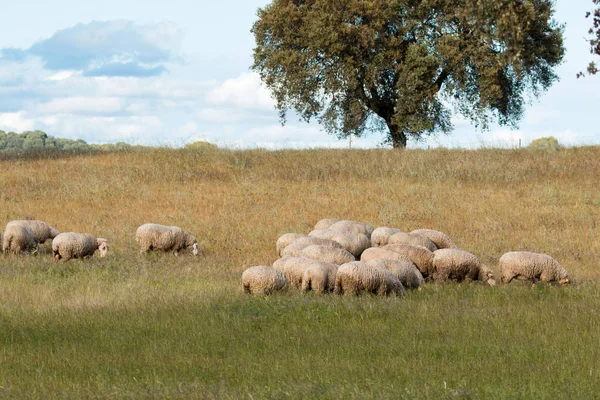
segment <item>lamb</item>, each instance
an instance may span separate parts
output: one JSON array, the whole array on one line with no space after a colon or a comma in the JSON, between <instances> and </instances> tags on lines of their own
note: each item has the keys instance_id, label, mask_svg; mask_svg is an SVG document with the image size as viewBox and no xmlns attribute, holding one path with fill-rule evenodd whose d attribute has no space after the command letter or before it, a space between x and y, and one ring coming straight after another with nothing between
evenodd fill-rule
<instances>
[{"instance_id":1,"label":"lamb","mask_svg":"<svg viewBox=\"0 0 600 400\"><path fill-rule=\"evenodd\" d=\"M569 273L560 263L550 256L545 254L521 251L509 252L502 255L499 261L499 265L502 282L509 283L513 278L530 280L535 284L540 280L546 282L557 282L560 284L568 284L571 280Z\"/></svg>"},{"instance_id":2,"label":"lamb","mask_svg":"<svg viewBox=\"0 0 600 400\"><path fill-rule=\"evenodd\" d=\"M199 249L197 241L195 237L187 233L182 229L176 226L167 226L151 223L139 226L136 232L136 240L141 248L141 254L153 250L172 251L176 257L179 251L185 249L189 250L195 256L199 254Z\"/></svg>"},{"instance_id":3,"label":"lamb","mask_svg":"<svg viewBox=\"0 0 600 400\"><path fill-rule=\"evenodd\" d=\"M24 226L30 229L34 236L34 238L38 244L42 244L49 239L54 239L59 233L59 231L40 220L14 220L7 223L6 227L5 232L9 230L13 226L19 225ZM6 241L6 237L4 240Z\"/></svg>"},{"instance_id":4,"label":"lamb","mask_svg":"<svg viewBox=\"0 0 600 400\"><path fill-rule=\"evenodd\" d=\"M403 244L389 244L382 247L382 249L390 250L408 256L414 263L422 274L424 278L430 277L433 272L433 261L434 253L425 248L420 246L414 246Z\"/></svg>"},{"instance_id":5,"label":"lamb","mask_svg":"<svg viewBox=\"0 0 600 400\"><path fill-rule=\"evenodd\" d=\"M8 253L9 251L15 254L28 253L34 254L38 252L39 246L38 242L32 230L27 226L19 224L14 224L8 223L4 235L2 249L4 253Z\"/></svg>"},{"instance_id":6,"label":"lamb","mask_svg":"<svg viewBox=\"0 0 600 400\"><path fill-rule=\"evenodd\" d=\"M320 245L344 249L339 243L329 239L323 239L309 236L305 236L297 239L289 245L282 250L281 256L285 256L300 257L303 249L311 245Z\"/></svg>"},{"instance_id":7,"label":"lamb","mask_svg":"<svg viewBox=\"0 0 600 400\"><path fill-rule=\"evenodd\" d=\"M268 295L278 291L284 290L289 286L289 282L282 272L274 268L266 266L254 266L245 270L242 275L242 282L243 292L249 294L257 294Z\"/></svg>"},{"instance_id":8,"label":"lamb","mask_svg":"<svg viewBox=\"0 0 600 400\"><path fill-rule=\"evenodd\" d=\"M340 219L334 218L325 218L327 219L322 219L316 223L313 229L315 230L328 229L332 225L337 222L341 220Z\"/></svg>"},{"instance_id":9,"label":"lamb","mask_svg":"<svg viewBox=\"0 0 600 400\"><path fill-rule=\"evenodd\" d=\"M281 235L277 240L276 245L276 249L277 253L281 258L283 249L285 248L297 239L302 237L306 237L307 235L296 233L288 233Z\"/></svg>"},{"instance_id":10,"label":"lamb","mask_svg":"<svg viewBox=\"0 0 600 400\"><path fill-rule=\"evenodd\" d=\"M441 249L434 252L433 263L434 270L433 275L433 280L438 281L455 280L459 281L468 280L466 281L477 280L485 282L491 286L496 286L495 274L486 266L473 254L463 250L457 249Z\"/></svg>"},{"instance_id":11,"label":"lamb","mask_svg":"<svg viewBox=\"0 0 600 400\"><path fill-rule=\"evenodd\" d=\"M67 261L74 258L87 258L92 257L96 250L100 250L100 256L105 257L108 252L108 244L106 239L93 237L91 234L83 233L68 232L59 234L53 239L52 244L53 257L55 261L63 260Z\"/></svg>"},{"instance_id":12,"label":"lamb","mask_svg":"<svg viewBox=\"0 0 600 400\"><path fill-rule=\"evenodd\" d=\"M308 234L309 236L332 240L337 242L340 244L355 257L359 257L363 251L371 246L370 240L363 234L355 234L348 232L339 231L328 229L323 229L321 230L314 230Z\"/></svg>"},{"instance_id":13,"label":"lamb","mask_svg":"<svg viewBox=\"0 0 600 400\"><path fill-rule=\"evenodd\" d=\"M401 232L399 229L386 227L379 227L374 229L371 235L371 245L374 247L381 247L388 244L389 237L396 233Z\"/></svg>"},{"instance_id":14,"label":"lamb","mask_svg":"<svg viewBox=\"0 0 600 400\"><path fill-rule=\"evenodd\" d=\"M430 240L427 236L421 234L413 233L401 232L397 232L389 237L387 244L395 244L397 243L402 244L406 244L416 246L420 246L424 247L433 252L438 249L434 242Z\"/></svg>"},{"instance_id":15,"label":"lamb","mask_svg":"<svg viewBox=\"0 0 600 400\"><path fill-rule=\"evenodd\" d=\"M353 261L355 261L355 257L345 249L328 246L318 245L311 245L304 248L301 253L301 256L304 257L329 263L339 265Z\"/></svg>"},{"instance_id":16,"label":"lamb","mask_svg":"<svg viewBox=\"0 0 600 400\"><path fill-rule=\"evenodd\" d=\"M390 271L402 284L405 288L412 289L410 288L419 289L423 284L424 280L421 273L412 261L406 257L406 259L402 261L378 258L380 259L371 259L365 264L378 268L384 269Z\"/></svg>"},{"instance_id":17,"label":"lamb","mask_svg":"<svg viewBox=\"0 0 600 400\"><path fill-rule=\"evenodd\" d=\"M427 237L435 244L438 249L451 248L458 248L453 242L448 235L442 232L436 230L428 229L417 229L410 232L413 233L420 234Z\"/></svg>"},{"instance_id":18,"label":"lamb","mask_svg":"<svg viewBox=\"0 0 600 400\"><path fill-rule=\"evenodd\" d=\"M373 231L373 226L367 223L353 221L347 220L342 220L336 222L329 226L329 230L335 230L357 234L364 234L369 240Z\"/></svg>"},{"instance_id":19,"label":"lamb","mask_svg":"<svg viewBox=\"0 0 600 400\"><path fill-rule=\"evenodd\" d=\"M303 271L301 291L305 293L310 290L311 290L317 293L322 294L329 292L333 292L335 284L335 278L337 273L338 267L337 265L327 263L318 261L316 261Z\"/></svg>"},{"instance_id":20,"label":"lamb","mask_svg":"<svg viewBox=\"0 0 600 400\"><path fill-rule=\"evenodd\" d=\"M273 262L273 267L283 273L291 286L296 289L300 289L302 282L304 272L307 268L316 263L316 260L304 257L284 257Z\"/></svg>"},{"instance_id":21,"label":"lamb","mask_svg":"<svg viewBox=\"0 0 600 400\"><path fill-rule=\"evenodd\" d=\"M340 266L337 272L335 281L334 294L338 295L347 294L352 294L357 295L364 292L380 295L388 295L393 294L397 296L402 296L405 291L400 281L389 271L371 266L359 261L354 261Z\"/></svg>"}]
</instances>

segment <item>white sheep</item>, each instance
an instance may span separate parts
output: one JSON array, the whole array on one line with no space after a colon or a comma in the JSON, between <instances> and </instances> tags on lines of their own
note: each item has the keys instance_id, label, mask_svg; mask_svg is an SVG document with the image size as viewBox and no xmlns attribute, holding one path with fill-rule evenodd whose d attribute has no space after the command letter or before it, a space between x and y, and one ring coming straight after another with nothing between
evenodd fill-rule
<instances>
[{"instance_id":1,"label":"white sheep","mask_svg":"<svg viewBox=\"0 0 600 400\"><path fill-rule=\"evenodd\" d=\"M309 267L304 270L301 290L306 293L306 292L311 290L317 293L322 294L328 292L333 292L335 285L335 279L338 269L338 265L323 262L315 260Z\"/></svg>"},{"instance_id":2,"label":"white sheep","mask_svg":"<svg viewBox=\"0 0 600 400\"><path fill-rule=\"evenodd\" d=\"M388 244L404 244L416 246L420 246L424 247L433 252L438 249L434 242L430 240L427 236L421 234L406 232L398 232L391 235L388 239Z\"/></svg>"},{"instance_id":3,"label":"white sheep","mask_svg":"<svg viewBox=\"0 0 600 400\"><path fill-rule=\"evenodd\" d=\"M381 247L388 244L389 237L396 233L401 232L400 229L385 227L379 227L374 229L371 235L371 245L374 247Z\"/></svg>"},{"instance_id":4,"label":"white sheep","mask_svg":"<svg viewBox=\"0 0 600 400\"><path fill-rule=\"evenodd\" d=\"M339 267L336 275L334 294L338 295L347 294L357 295L365 292L380 295L388 295L393 294L401 297L405 292L401 282L389 271L371 266L359 261L355 261L344 264Z\"/></svg>"},{"instance_id":5,"label":"white sheep","mask_svg":"<svg viewBox=\"0 0 600 400\"><path fill-rule=\"evenodd\" d=\"M348 220L341 220L336 222L331 225L327 229L335 230L357 234L361 234L365 235L369 240L374 229L372 225L368 223Z\"/></svg>"},{"instance_id":6,"label":"white sheep","mask_svg":"<svg viewBox=\"0 0 600 400\"><path fill-rule=\"evenodd\" d=\"M4 233L2 247L4 253L8 253L9 251L15 254L26 253L30 253L34 254L38 252L39 246L34 234L30 228L24 225L18 224L8 224Z\"/></svg>"},{"instance_id":7,"label":"white sheep","mask_svg":"<svg viewBox=\"0 0 600 400\"><path fill-rule=\"evenodd\" d=\"M105 257L108 252L108 244L106 239L98 238L86 233L66 232L58 234L53 240L52 245L53 257L55 261L63 260L67 261L74 258L88 258L94 255L96 250L100 250L100 256Z\"/></svg>"},{"instance_id":8,"label":"white sheep","mask_svg":"<svg viewBox=\"0 0 600 400\"><path fill-rule=\"evenodd\" d=\"M485 282L491 286L496 286L496 281L493 271L486 266L473 254L463 250L457 249L441 249L434 252L433 263L434 271L432 275L434 281L442 281L451 280L462 281L464 280L468 281L477 280Z\"/></svg>"},{"instance_id":9,"label":"white sheep","mask_svg":"<svg viewBox=\"0 0 600 400\"><path fill-rule=\"evenodd\" d=\"M349 252L346 249L329 246L317 245L311 245L302 249L301 256L304 257L329 263L339 265L352 261L355 261L355 257Z\"/></svg>"},{"instance_id":10,"label":"white sheep","mask_svg":"<svg viewBox=\"0 0 600 400\"><path fill-rule=\"evenodd\" d=\"M289 281L282 272L274 268L266 266L254 266L245 270L242 274L242 287L244 293L269 295L275 292L284 290L289 286Z\"/></svg>"},{"instance_id":11,"label":"white sheep","mask_svg":"<svg viewBox=\"0 0 600 400\"><path fill-rule=\"evenodd\" d=\"M417 229L410 232L413 233L420 234L427 237L435 244L438 249L451 248L458 248L453 242L449 236L442 232L436 230L428 229Z\"/></svg>"},{"instance_id":12,"label":"white sheep","mask_svg":"<svg viewBox=\"0 0 600 400\"><path fill-rule=\"evenodd\" d=\"M339 243L329 239L325 239L314 237L308 236L304 236L299 238L295 240L283 249L281 253L281 257L289 256L296 257L300 257L303 249L311 245L320 245L344 249Z\"/></svg>"},{"instance_id":13,"label":"white sheep","mask_svg":"<svg viewBox=\"0 0 600 400\"><path fill-rule=\"evenodd\" d=\"M430 277L433 272L433 252L421 246L414 246L403 244L389 244L382 247L382 249L393 251L408 256L418 268L424 278Z\"/></svg>"},{"instance_id":14,"label":"white sheep","mask_svg":"<svg viewBox=\"0 0 600 400\"><path fill-rule=\"evenodd\" d=\"M380 259L372 259L366 262L366 264L374 267L388 270L400 281L405 288L411 289L419 289L423 284L424 280L421 273L412 261L406 257L403 261L395 260L378 258Z\"/></svg>"},{"instance_id":15,"label":"white sheep","mask_svg":"<svg viewBox=\"0 0 600 400\"><path fill-rule=\"evenodd\" d=\"M340 219L334 218L326 218L318 221L313 228L314 230L329 229L330 226L339 221L340 221Z\"/></svg>"},{"instance_id":16,"label":"white sheep","mask_svg":"<svg viewBox=\"0 0 600 400\"><path fill-rule=\"evenodd\" d=\"M557 282L560 284L565 284L571 281L569 273L560 263L550 256L545 254L521 251L509 252L502 255L499 261L499 265L502 282L509 283L513 278L531 280L534 284L540 280L546 282Z\"/></svg>"},{"instance_id":17,"label":"white sheep","mask_svg":"<svg viewBox=\"0 0 600 400\"><path fill-rule=\"evenodd\" d=\"M304 257L293 257L285 256L273 262L273 267L283 273L293 288L300 289L302 282L304 271L316 262L315 260Z\"/></svg>"},{"instance_id":18,"label":"white sheep","mask_svg":"<svg viewBox=\"0 0 600 400\"><path fill-rule=\"evenodd\" d=\"M153 250L172 251L177 256L179 251L185 249L189 250L194 255L199 255L199 249L197 239L192 235L187 233L182 229L176 226L167 226L151 223L139 226L136 232L136 240L141 248L141 254Z\"/></svg>"},{"instance_id":19,"label":"white sheep","mask_svg":"<svg viewBox=\"0 0 600 400\"><path fill-rule=\"evenodd\" d=\"M30 229L34 236L34 238L38 244L42 244L48 240L56 237L59 233L59 231L40 220L14 220L7 223L5 230L5 237L7 231L9 231L11 227L16 226L24 226ZM6 241L6 237L4 240Z\"/></svg>"},{"instance_id":20,"label":"white sheep","mask_svg":"<svg viewBox=\"0 0 600 400\"><path fill-rule=\"evenodd\" d=\"M339 231L328 229L322 229L320 230L314 230L309 233L309 236L332 240L337 242L341 245L356 258L360 256L365 249L371 247L371 241L363 234L356 234L348 232Z\"/></svg>"},{"instance_id":21,"label":"white sheep","mask_svg":"<svg viewBox=\"0 0 600 400\"><path fill-rule=\"evenodd\" d=\"M277 240L276 245L276 249L278 256L282 257L282 252L284 248L285 248L297 239L302 237L306 237L307 235L296 233L288 233L281 235Z\"/></svg>"}]
</instances>

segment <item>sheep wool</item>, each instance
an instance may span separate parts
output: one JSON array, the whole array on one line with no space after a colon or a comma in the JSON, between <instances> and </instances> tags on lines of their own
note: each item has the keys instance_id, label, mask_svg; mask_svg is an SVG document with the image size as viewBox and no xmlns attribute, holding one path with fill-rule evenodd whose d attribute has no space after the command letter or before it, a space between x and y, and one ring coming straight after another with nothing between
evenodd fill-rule
<instances>
[{"instance_id":1,"label":"sheep wool","mask_svg":"<svg viewBox=\"0 0 600 400\"><path fill-rule=\"evenodd\" d=\"M371 245L374 247L381 247L388 244L389 237L396 233L401 232L400 229L385 227L379 227L374 229L371 235Z\"/></svg>"},{"instance_id":2,"label":"sheep wool","mask_svg":"<svg viewBox=\"0 0 600 400\"><path fill-rule=\"evenodd\" d=\"M273 267L283 273L293 288L300 289L302 282L304 271L316 262L314 260L304 257L295 257L285 256L273 262Z\"/></svg>"},{"instance_id":3,"label":"sheep wool","mask_svg":"<svg viewBox=\"0 0 600 400\"><path fill-rule=\"evenodd\" d=\"M2 249L4 253L12 252L13 254L30 253L37 253L39 246L34 234L30 228L24 225L18 224L7 224L3 237Z\"/></svg>"},{"instance_id":4,"label":"sheep wool","mask_svg":"<svg viewBox=\"0 0 600 400\"><path fill-rule=\"evenodd\" d=\"M347 220L342 220L334 223L327 229L335 230L357 234L361 234L365 235L369 240L373 231L373 226L367 223Z\"/></svg>"},{"instance_id":5,"label":"sheep wool","mask_svg":"<svg viewBox=\"0 0 600 400\"><path fill-rule=\"evenodd\" d=\"M333 247L343 249L343 248L339 243L329 239L325 239L314 237L308 236L304 236L299 238L295 240L290 244L282 250L281 256L287 256L300 257L303 249L311 245L319 245Z\"/></svg>"},{"instance_id":6,"label":"sheep wool","mask_svg":"<svg viewBox=\"0 0 600 400\"><path fill-rule=\"evenodd\" d=\"M335 284L335 279L338 269L338 265L323 262L315 260L303 273L301 290L305 293L311 290L317 293L322 294L329 292L333 292Z\"/></svg>"},{"instance_id":7,"label":"sheep wool","mask_svg":"<svg viewBox=\"0 0 600 400\"><path fill-rule=\"evenodd\" d=\"M62 260L67 261L76 258L87 258L92 257L96 250L100 250L100 256L105 257L108 252L108 244L106 239L98 238L86 233L67 232L58 234L52 241L52 248L54 260L57 261Z\"/></svg>"},{"instance_id":8,"label":"sheep wool","mask_svg":"<svg viewBox=\"0 0 600 400\"><path fill-rule=\"evenodd\" d=\"M398 296L402 296L405 291L400 281L389 271L371 266L359 261L354 261L340 266L337 272L335 281L334 294L338 295L347 294L357 295L363 293L370 293L384 296L392 294Z\"/></svg>"},{"instance_id":9,"label":"sheep wool","mask_svg":"<svg viewBox=\"0 0 600 400\"><path fill-rule=\"evenodd\" d=\"M412 261L408 257L403 261L384 259L372 259L365 263L374 267L388 270L400 281L405 288L410 289L419 289L423 284L424 280L421 273Z\"/></svg>"},{"instance_id":10,"label":"sheep wool","mask_svg":"<svg viewBox=\"0 0 600 400\"><path fill-rule=\"evenodd\" d=\"M282 272L272 267L264 266L254 266L245 270L242 274L242 284L243 292L249 294L255 294L268 295L278 291L285 290L289 284L288 280Z\"/></svg>"},{"instance_id":11,"label":"sheep wool","mask_svg":"<svg viewBox=\"0 0 600 400\"><path fill-rule=\"evenodd\" d=\"M371 241L363 234L356 234L348 232L339 231L328 229L324 229L322 230L314 230L308 234L309 236L332 240L337 242L341 245L356 258L361 256L362 252L371 246Z\"/></svg>"},{"instance_id":12,"label":"sheep wool","mask_svg":"<svg viewBox=\"0 0 600 400\"><path fill-rule=\"evenodd\" d=\"M296 233L288 233L281 235L277 240L276 245L276 249L278 256L282 257L282 252L284 248L285 248L297 239L302 237L306 237L307 235Z\"/></svg>"},{"instance_id":13,"label":"sheep wool","mask_svg":"<svg viewBox=\"0 0 600 400\"><path fill-rule=\"evenodd\" d=\"M464 281L479 280L487 283L491 286L495 286L496 283L494 273L486 266L473 254L463 250L457 249L441 249L434 252L433 263L434 268L433 277L434 281L444 281L449 280Z\"/></svg>"},{"instance_id":14,"label":"sheep wool","mask_svg":"<svg viewBox=\"0 0 600 400\"><path fill-rule=\"evenodd\" d=\"M433 252L421 246L415 246L403 244L389 244L382 247L384 249L403 254L409 257L417 267L425 279L426 278L430 277L433 272Z\"/></svg>"},{"instance_id":15,"label":"sheep wool","mask_svg":"<svg viewBox=\"0 0 600 400\"><path fill-rule=\"evenodd\" d=\"M389 237L388 244L404 244L416 246L420 246L424 247L433 252L438 249L436 245L426 236L421 234L413 233L401 232L397 232Z\"/></svg>"},{"instance_id":16,"label":"sheep wool","mask_svg":"<svg viewBox=\"0 0 600 400\"><path fill-rule=\"evenodd\" d=\"M317 245L311 245L303 248L301 255L308 258L321 261L328 263L339 265L352 261L355 261L355 257L351 253L346 250L342 248L338 248L329 246Z\"/></svg>"},{"instance_id":17,"label":"sheep wool","mask_svg":"<svg viewBox=\"0 0 600 400\"><path fill-rule=\"evenodd\" d=\"M450 238L449 236L442 232L436 230L428 229L418 229L413 231L410 233L414 233L426 236L428 238L435 244L438 249L451 248L457 248L457 247Z\"/></svg>"},{"instance_id":18,"label":"sheep wool","mask_svg":"<svg viewBox=\"0 0 600 400\"><path fill-rule=\"evenodd\" d=\"M328 229L332 225L337 222L341 220L340 219L334 218L325 218L327 219L322 219L316 223L313 229L315 230Z\"/></svg>"},{"instance_id":19,"label":"sheep wool","mask_svg":"<svg viewBox=\"0 0 600 400\"><path fill-rule=\"evenodd\" d=\"M187 233L182 229L176 226L167 226L151 223L139 226L136 232L136 240L141 248L141 254L152 250L173 251L176 256L180 250L188 249L194 255L199 255L199 249L197 241L195 237Z\"/></svg>"},{"instance_id":20,"label":"sheep wool","mask_svg":"<svg viewBox=\"0 0 600 400\"><path fill-rule=\"evenodd\" d=\"M6 228L7 229L12 226L17 225L25 226L31 230L37 243L42 244L49 239L54 239L60 232L43 221L39 220L14 220L7 223Z\"/></svg>"},{"instance_id":21,"label":"sheep wool","mask_svg":"<svg viewBox=\"0 0 600 400\"><path fill-rule=\"evenodd\" d=\"M560 284L565 284L571 281L568 271L557 261L549 255L539 253L520 251L515 252L509 252L502 255L499 261L499 265L502 282L509 283L513 278L531 280L534 284L539 280L546 282L556 282Z\"/></svg>"}]
</instances>

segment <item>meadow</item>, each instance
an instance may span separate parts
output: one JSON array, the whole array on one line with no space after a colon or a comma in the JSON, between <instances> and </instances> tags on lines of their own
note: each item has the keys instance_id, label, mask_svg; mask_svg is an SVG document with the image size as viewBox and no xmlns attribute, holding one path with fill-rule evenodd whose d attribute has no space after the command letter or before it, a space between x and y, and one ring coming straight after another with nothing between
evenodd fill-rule
<instances>
[{"instance_id":1,"label":"meadow","mask_svg":"<svg viewBox=\"0 0 600 400\"><path fill-rule=\"evenodd\" d=\"M291 399L513 399L593 399L600 393L600 245L597 222L600 218L600 147L578 147L543 152L526 149L437 150L296 150L152 149L45 157L43 153L0 160L0 226L13 219L40 218L59 230L87 232L109 239L110 257L54 263L48 241L34 257L0 256L0 397L49 399L114 398ZM277 258L274 241L285 232L308 233L316 221L328 217L344 218L403 229L432 228L446 232L458 246L477 255L497 273L497 259L506 251L527 250L551 254L569 270L575 284L563 287L518 283L491 288L479 283L427 284L424 289L401 298L314 296L292 292L256 298L241 293L241 272L251 265L271 265ZM134 236L137 226L149 222L177 225L196 235L202 251L199 257L164 254L140 255Z\"/></svg>"}]
</instances>

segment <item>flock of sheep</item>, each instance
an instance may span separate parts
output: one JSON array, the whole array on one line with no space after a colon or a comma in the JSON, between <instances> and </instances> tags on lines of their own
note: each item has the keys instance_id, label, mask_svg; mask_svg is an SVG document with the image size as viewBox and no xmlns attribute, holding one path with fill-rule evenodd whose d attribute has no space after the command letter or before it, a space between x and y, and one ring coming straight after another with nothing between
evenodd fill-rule
<instances>
[{"instance_id":1,"label":"flock of sheep","mask_svg":"<svg viewBox=\"0 0 600 400\"><path fill-rule=\"evenodd\" d=\"M312 290L319 293L333 292L338 295L368 293L380 295L403 295L406 289L420 289L424 280L441 281L480 281L496 287L496 277L493 271L480 261L474 254L458 248L446 234L435 230L423 229L405 232L395 228L381 227L375 229L368 223L328 218L319 221L309 234L287 233L279 237L276 244L276 249L280 258L271 266L252 266L242 273L242 285L244 293L269 294L292 287L305 292ZM515 279L565 284L570 282L569 273L553 258L544 254L520 251L506 253L498 260L502 283L508 283Z\"/></svg>"},{"instance_id":2,"label":"flock of sheep","mask_svg":"<svg viewBox=\"0 0 600 400\"><path fill-rule=\"evenodd\" d=\"M20 254L24 253L34 254L38 252L39 245L52 238L52 254L55 261L62 260L66 261L76 258L89 258L98 250L102 258L108 254L108 240L101 238L97 238L87 233L65 232L61 233L41 220L16 220L7 223L3 236L2 247L4 253ZM194 255L199 255L199 248L196 238L178 227L153 224L144 224L136 230L136 240L140 246L142 253L153 250L172 251L176 256L180 250L188 250Z\"/></svg>"}]
</instances>

